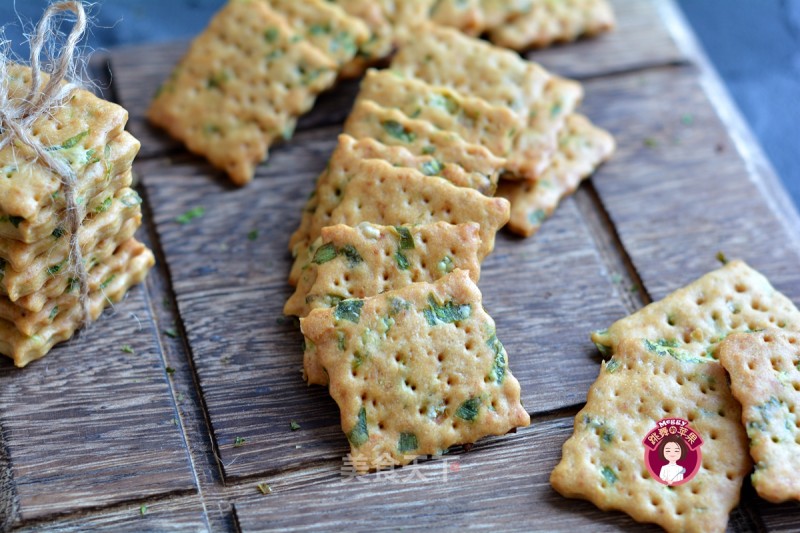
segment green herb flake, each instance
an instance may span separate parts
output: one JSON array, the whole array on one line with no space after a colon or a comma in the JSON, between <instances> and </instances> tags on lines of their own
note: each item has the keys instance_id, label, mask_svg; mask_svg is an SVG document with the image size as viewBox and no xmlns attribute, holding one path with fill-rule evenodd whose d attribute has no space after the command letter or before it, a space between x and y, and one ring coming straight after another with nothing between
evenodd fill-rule
<instances>
[{"instance_id":1,"label":"green herb flake","mask_svg":"<svg viewBox=\"0 0 800 533\"><path fill-rule=\"evenodd\" d=\"M409 228L402 226L395 226L394 228L400 236L400 243L399 247L401 251L402 250L414 249L415 245L414 240L410 232Z\"/></svg>"},{"instance_id":2,"label":"green herb flake","mask_svg":"<svg viewBox=\"0 0 800 533\"><path fill-rule=\"evenodd\" d=\"M487 346L494 352L494 362L489 377L495 381L498 385L502 383L506 374L507 364L505 349L501 342L497 339L496 334L493 334L487 341Z\"/></svg>"},{"instance_id":3,"label":"green herb flake","mask_svg":"<svg viewBox=\"0 0 800 533\"><path fill-rule=\"evenodd\" d=\"M716 258L722 265L726 265L729 261L725 253L721 251L717 251Z\"/></svg>"},{"instance_id":4,"label":"green herb flake","mask_svg":"<svg viewBox=\"0 0 800 533\"><path fill-rule=\"evenodd\" d=\"M454 115L461 109L459 102L453 97L448 94L435 94L431 97L429 102L431 106L446 110L449 114Z\"/></svg>"},{"instance_id":5,"label":"green herb flake","mask_svg":"<svg viewBox=\"0 0 800 533\"><path fill-rule=\"evenodd\" d=\"M279 36L279 32L277 28L272 27L267 29L264 33L264 38L268 43L272 43L276 42Z\"/></svg>"},{"instance_id":6,"label":"green herb flake","mask_svg":"<svg viewBox=\"0 0 800 533\"><path fill-rule=\"evenodd\" d=\"M400 270L409 270L410 265L408 260L402 252L398 250L395 254L395 259Z\"/></svg>"},{"instance_id":7,"label":"green herb flake","mask_svg":"<svg viewBox=\"0 0 800 533\"><path fill-rule=\"evenodd\" d=\"M212 89L217 89L221 88L223 84L230 80L230 74L226 71L222 71L222 72L215 74L208 78L207 83L207 88Z\"/></svg>"},{"instance_id":8,"label":"green herb flake","mask_svg":"<svg viewBox=\"0 0 800 533\"><path fill-rule=\"evenodd\" d=\"M345 351L346 349L346 338L344 332L336 330L338 331L336 332L337 338L337 346L340 351Z\"/></svg>"},{"instance_id":9,"label":"green herb flake","mask_svg":"<svg viewBox=\"0 0 800 533\"><path fill-rule=\"evenodd\" d=\"M266 482L262 482L256 485L259 492L263 495L267 495L273 493L272 489L269 484L268 485Z\"/></svg>"},{"instance_id":10,"label":"green herb flake","mask_svg":"<svg viewBox=\"0 0 800 533\"><path fill-rule=\"evenodd\" d=\"M122 352L130 354L134 354L135 352L131 345L129 344L125 344L121 346L121 350Z\"/></svg>"},{"instance_id":11,"label":"green herb flake","mask_svg":"<svg viewBox=\"0 0 800 533\"><path fill-rule=\"evenodd\" d=\"M174 328L168 328L163 330L164 334L173 339L178 337L178 333L176 328L172 327Z\"/></svg>"},{"instance_id":12,"label":"green herb flake","mask_svg":"<svg viewBox=\"0 0 800 533\"><path fill-rule=\"evenodd\" d=\"M360 315L364 302L363 300L357 299L346 299L338 303L333 314L337 320L347 320L357 324L360 319Z\"/></svg>"},{"instance_id":13,"label":"green herb flake","mask_svg":"<svg viewBox=\"0 0 800 533\"><path fill-rule=\"evenodd\" d=\"M342 255L344 255L348 262L348 264L351 268L364 261L363 259L354 246L348 244L342 247L341 251Z\"/></svg>"},{"instance_id":14,"label":"green herb flake","mask_svg":"<svg viewBox=\"0 0 800 533\"><path fill-rule=\"evenodd\" d=\"M452 323L467 319L471 316L471 304L458 304L452 301L446 302L440 305L436 300L432 293L428 298L430 306L422 311L429 325L434 326L447 323Z\"/></svg>"},{"instance_id":15,"label":"green herb flake","mask_svg":"<svg viewBox=\"0 0 800 533\"><path fill-rule=\"evenodd\" d=\"M402 124L393 120L388 120L381 123L385 131L391 136L406 143L413 143L416 138L416 133L406 131Z\"/></svg>"},{"instance_id":16,"label":"green herb flake","mask_svg":"<svg viewBox=\"0 0 800 533\"><path fill-rule=\"evenodd\" d=\"M124 206L129 208L131 207L135 207L142 204L142 199L136 191L132 191L124 196L119 200Z\"/></svg>"},{"instance_id":17,"label":"green herb flake","mask_svg":"<svg viewBox=\"0 0 800 533\"><path fill-rule=\"evenodd\" d=\"M451 272L454 268L454 264L452 260L449 256L445 256L437 265L437 269L442 272L447 273Z\"/></svg>"},{"instance_id":18,"label":"green herb flake","mask_svg":"<svg viewBox=\"0 0 800 533\"><path fill-rule=\"evenodd\" d=\"M456 411L455 416L467 421L473 421L477 418L481 404L481 399L478 397L473 397L463 402Z\"/></svg>"},{"instance_id":19,"label":"green herb flake","mask_svg":"<svg viewBox=\"0 0 800 533\"><path fill-rule=\"evenodd\" d=\"M165 369L166 373L170 376L172 376L176 371L173 367L167 366Z\"/></svg>"},{"instance_id":20,"label":"green herb flake","mask_svg":"<svg viewBox=\"0 0 800 533\"><path fill-rule=\"evenodd\" d=\"M608 483L613 485L618 479L618 478L614 471L609 466L604 466L601 471L602 476Z\"/></svg>"},{"instance_id":21,"label":"green herb flake","mask_svg":"<svg viewBox=\"0 0 800 533\"><path fill-rule=\"evenodd\" d=\"M175 219L177 223L184 225L198 218L203 216L205 213L205 207L199 206L191 209L179 216Z\"/></svg>"},{"instance_id":22,"label":"green herb flake","mask_svg":"<svg viewBox=\"0 0 800 533\"><path fill-rule=\"evenodd\" d=\"M358 418L356 423L352 430L347 433L347 437L349 441L354 447L358 447L366 443L369 438L366 416L366 411L364 407L362 407L359 412Z\"/></svg>"},{"instance_id":23,"label":"green herb flake","mask_svg":"<svg viewBox=\"0 0 800 533\"><path fill-rule=\"evenodd\" d=\"M550 112L551 117L555 117L562 113L563 107L561 101L557 102L551 107Z\"/></svg>"},{"instance_id":24,"label":"green herb flake","mask_svg":"<svg viewBox=\"0 0 800 533\"><path fill-rule=\"evenodd\" d=\"M327 25L319 24L312 24L309 28L309 34L316 36L322 35L330 33L330 26L326 24Z\"/></svg>"},{"instance_id":25,"label":"green herb flake","mask_svg":"<svg viewBox=\"0 0 800 533\"><path fill-rule=\"evenodd\" d=\"M75 147L84 138L89 135L89 130L86 130L70 138L65 141L60 145L54 146L48 148L49 151L60 150L68 150Z\"/></svg>"},{"instance_id":26,"label":"green herb flake","mask_svg":"<svg viewBox=\"0 0 800 533\"><path fill-rule=\"evenodd\" d=\"M643 342L646 349L651 352L661 356L668 355L679 361L684 362L698 363L711 360L707 358L699 358L694 356L683 350L679 349L677 340L672 340L660 339L655 341L651 341L646 338Z\"/></svg>"},{"instance_id":27,"label":"green herb flake","mask_svg":"<svg viewBox=\"0 0 800 533\"><path fill-rule=\"evenodd\" d=\"M249 232L248 232L247 236L248 240L253 241L257 240L259 236L259 232L258 229L254 229Z\"/></svg>"},{"instance_id":28,"label":"green herb flake","mask_svg":"<svg viewBox=\"0 0 800 533\"><path fill-rule=\"evenodd\" d=\"M113 202L113 201L112 197L107 197L102 203L97 206L94 210L96 214L102 213L108 211L111 206Z\"/></svg>"},{"instance_id":29,"label":"green herb flake","mask_svg":"<svg viewBox=\"0 0 800 533\"><path fill-rule=\"evenodd\" d=\"M316 250L312 262L316 264L323 264L329 261L334 259L337 255L337 251L333 243L327 243Z\"/></svg>"},{"instance_id":30,"label":"green herb flake","mask_svg":"<svg viewBox=\"0 0 800 533\"><path fill-rule=\"evenodd\" d=\"M418 447L418 441L416 436L414 433L410 433L402 432L399 437L397 449L400 453L415 451Z\"/></svg>"},{"instance_id":31,"label":"green herb flake","mask_svg":"<svg viewBox=\"0 0 800 533\"><path fill-rule=\"evenodd\" d=\"M425 155L431 155L435 153L436 149L434 146L429 145L422 148L422 154Z\"/></svg>"},{"instance_id":32,"label":"green herb flake","mask_svg":"<svg viewBox=\"0 0 800 533\"><path fill-rule=\"evenodd\" d=\"M49 315L49 320L51 321L58 315L59 311L59 310L58 306L54 306Z\"/></svg>"},{"instance_id":33,"label":"green herb flake","mask_svg":"<svg viewBox=\"0 0 800 533\"><path fill-rule=\"evenodd\" d=\"M235 437L233 446L236 447L240 447L246 444L246 439L243 437Z\"/></svg>"},{"instance_id":34,"label":"green herb flake","mask_svg":"<svg viewBox=\"0 0 800 533\"><path fill-rule=\"evenodd\" d=\"M528 215L529 222L535 226L540 226L546 218L546 212L542 209L536 209Z\"/></svg>"},{"instance_id":35,"label":"green herb flake","mask_svg":"<svg viewBox=\"0 0 800 533\"><path fill-rule=\"evenodd\" d=\"M420 169L422 173L428 176L436 176L440 175L444 167L442 163L436 159L433 159L422 164Z\"/></svg>"},{"instance_id":36,"label":"green herb flake","mask_svg":"<svg viewBox=\"0 0 800 533\"><path fill-rule=\"evenodd\" d=\"M621 363L617 360L613 358L612 358L606 363L605 368L605 370L610 373L614 373L619 367Z\"/></svg>"},{"instance_id":37,"label":"green herb flake","mask_svg":"<svg viewBox=\"0 0 800 533\"><path fill-rule=\"evenodd\" d=\"M113 274L103 282L101 283L99 287L101 290L106 288L112 283L115 278L115 274L114 276Z\"/></svg>"},{"instance_id":38,"label":"green herb flake","mask_svg":"<svg viewBox=\"0 0 800 533\"><path fill-rule=\"evenodd\" d=\"M290 427L291 431L296 431L301 429L301 427L295 420L291 420L290 423Z\"/></svg>"},{"instance_id":39,"label":"green herb flake","mask_svg":"<svg viewBox=\"0 0 800 533\"><path fill-rule=\"evenodd\" d=\"M143 516L147 513L148 509L146 505L144 504L142 504L139 509L140 515Z\"/></svg>"},{"instance_id":40,"label":"green herb flake","mask_svg":"<svg viewBox=\"0 0 800 533\"><path fill-rule=\"evenodd\" d=\"M47 270L47 274L51 276L55 275L56 274L61 270L65 263L65 261L62 261L62 262L55 265L50 266Z\"/></svg>"}]
</instances>

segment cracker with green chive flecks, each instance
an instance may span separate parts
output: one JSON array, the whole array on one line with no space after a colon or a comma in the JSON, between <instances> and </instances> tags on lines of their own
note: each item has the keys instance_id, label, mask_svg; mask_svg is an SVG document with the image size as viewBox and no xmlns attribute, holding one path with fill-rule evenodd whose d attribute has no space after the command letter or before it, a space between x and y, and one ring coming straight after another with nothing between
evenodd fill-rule
<instances>
[{"instance_id":1,"label":"cracker with green chive flecks","mask_svg":"<svg viewBox=\"0 0 800 533\"><path fill-rule=\"evenodd\" d=\"M444 222L414 226L381 226L363 222L354 227L340 225L323 228L321 237L311 246L316 250L309 267L303 271L295 292L284 307L284 315L306 316L313 308L333 305L342 299L367 297L422 281L431 282L457 268L468 271L477 284L481 267L477 255L481 244L478 225L474 223L454 225Z\"/></svg>"},{"instance_id":2,"label":"cracker with green chive flecks","mask_svg":"<svg viewBox=\"0 0 800 533\"><path fill-rule=\"evenodd\" d=\"M366 42L370 35L370 31L362 20L348 14L338 6L325 0L306 0L299 2L295 0L268 0L268 5L285 17L292 28L303 37L337 64L342 65L352 60L362 45Z\"/></svg>"},{"instance_id":3,"label":"cracker with green chive flecks","mask_svg":"<svg viewBox=\"0 0 800 533\"><path fill-rule=\"evenodd\" d=\"M112 257L90 271L90 313L92 321L98 318L105 307L122 299L130 287L141 282L154 263L154 256L145 246L134 239L130 239L120 245ZM79 306L68 304L72 300L68 296L63 304L65 309L59 308L47 325L30 336L20 333L12 322L0 318L0 353L12 358L16 367L23 367L47 354L54 345L69 339L81 324L81 310ZM73 285L72 291L77 291L77 285ZM8 302L4 300L3 306L7 306Z\"/></svg>"},{"instance_id":4,"label":"cracker with green chive flecks","mask_svg":"<svg viewBox=\"0 0 800 533\"><path fill-rule=\"evenodd\" d=\"M642 339L625 339L610 362L602 364L599 376L590 389L585 407L576 415L573 435L563 444L561 460L551 474L550 483L564 497L587 499L603 510L621 510L640 522L654 522L669 531L724 531L730 511L738 504L743 478L751 469L745 432L740 422L741 409L729 390L724 369L715 361L684 361L666 353L656 354L647 349ZM683 418L702 439L701 452L702 462L695 476L681 485L668 486L653 478L645 464L643 439L663 418Z\"/></svg>"},{"instance_id":5,"label":"cracker with green chive flecks","mask_svg":"<svg viewBox=\"0 0 800 533\"><path fill-rule=\"evenodd\" d=\"M367 221L383 225L394 225L423 224L441 221L457 224L475 222L480 225L481 246L479 250L479 259L483 259L493 249L496 233L509 219L509 205L506 199L485 197L476 191L455 186L440 178L426 176L413 169L396 168L381 160L364 160L358 163L358 170L345 188L340 202L331 212L328 225L343 224L354 226L361 222ZM302 272L312 261L315 250L303 246L297 250L289 281L296 284Z\"/></svg>"},{"instance_id":6,"label":"cracker with green chive flecks","mask_svg":"<svg viewBox=\"0 0 800 533\"><path fill-rule=\"evenodd\" d=\"M307 201L302 214L301 224L290 239L290 251L299 242L308 242L310 228L320 228L320 223L314 223L318 207L322 205L320 216L327 216L334 205L338 205L339 199L336 188L342 189L349 177L335 170L344 155L357 159L380 159L401 167L413 168L426 175L438 175L457 185L476 189L490 197L494 194L503 161L495 158L483 147L467 144L462 141L453 142L444 133L427 131L431 125L418 121L411 121L419 123L419 139L424 145L416 143L409 146L386 144L369 137L354 139L347 134L340 135L338 145L325 172L318 179L317 188ZM404 115L395 116L393 109L390 114L370 113L372 102L364 102L356 106L358 115L366 103L364 120L368 122L397 118L403 120ZM430 141L428 145L425 136L430 133ZM365 129L358 127L359 132L366 133ZM398 122L405 128L408 123ZM411 124L409 131L417 125ZM335 187L331 195L331 186Z\"/></svg>"},{"instance_id":7,"label":"cracker with green chive flecks","mask_svg":"<svg viewBox=\"0 0 800 533\"><path fill-rule=\"evenodd\" d=\"M308 344L313 346L330 380L329 391L341 410L342 427L351 445L351 458L358 473L409 463L417 456L443 453L452 445L471 443L485 436L506 434L514 428L529 425L530 419L520 402L520 387L510 370L506 351L496 336L494 322L483 309L480 292L466 271L456 270L434 283L417 283L364 300L343 300L335 308L315 310L300 322Z\"/></svg>"},{"instance_id":8,"label":"cracker with green chive flecks","mask_svg":"<svg viewBox=\"0 0 800 533\"><path fill-rule=\"evenodd\" d=\"M554 43L570 42L582 37L589 37L613 30L615 23L614 13L607 0L548 0L539 2L532 2L529 10L522 12L510 12L504 23L492 28L488 37L494 44L519 51L549 46Z\"/></svg>"},{"instance_id":9,"label":"cracker with green chive flecks","mask_svg":"<svg viewBox=\"0 0 800 533\"><path fill-rule=\"evenodd\" d=\"M399 110L384 107L372 101L363 100L356 103L345 124L344 132L356 138L373 138L383 144L391 146L403 146L415 155L432 157L431 163L420 170L427 175L440 175L456 185L475 189L489 196L494 194L499 175L505 170L506 159L497 156L483 146L468 142L455 133L438 129L428 121L411 118Z\"/></svg>"},{"instance_id":10,"label":"cracker with green chive flecks","mask_svg":"<svg viewBox=\"0 0 800 533\"><path fill-rule=\"evenodd\" d=\"M615 144L613 137L605 131L592 125L587 118L577 114L568 116L566 127L559 136L559 148L552 160L550 167L536 181L501 180L496 195L507 198L511 204L511 216L508 227L511 231L525 237L529 237L537 231L545 219L549 217L563 198L574 192L582 180L591 175L599 165L610 157L614 150Z\"/></svg>"},{"instance_id":11,"label":"cracker with green chive flecks","mask_svg":"<svg viewBox=\"0 0 800 533\"><path fill-rule=\"evenodd\" d=\"M800 479L797 474L800 469L800 333L774 329L768 329L761 332L732 334L719 345L719 362L729 374L732 393L742 406L742 421L750 441L749 452L755 463L755 471L751 478L753 486L762 498L775 503L791 500L800 500Z\"/></svg>"},{"instance_id":12,"label":"cracker with green chive flecks","mask_svg":"<svg viewBox=\"0 0 800 533\"><path fill-rule=\"evenodd\" d=\"M44 239L51 234L62 221L66 203L59 178L41 162L25 161L22 149L6 147L0 154L0 238L11 239L30 244ZM97 206L96 199L110 189L128 186L129 182L121 183L119 178L126 176L141 144L128 133L123 131L113 138L93 148L88 144L91 130L87 129L71 138L66 138L40 133L40 139L55 155L66 157L70 162L86 160L86 164L76 169L77 177L76 197L80 219Z\"/></svg>"},{"instance_id":13,"label":"cracker with green chive flecks","mask_svg":"<svg viewBox=\"0 0 800 533\"><path fill-rule=\"evenodd\" d=\"M235 184L244 185L252 179L256 165L267 157L269 145L278 138L288 138L293 131L297 116L310 109L318 93L331 87L337 76L336 63L295 32L284 17L259 0L231 0L214 17L205 31L193 41L188 52L156 95L147 114L150 121L185 143L188 149L204 156L215 166L226 171Z\"/></svg>"},{"instance_id":14,"label":"cracker with green chive flecks","mask_svg":"<svg viewBox=\"0 0 800 533\"><path fill-rule=\"evenodd\" d=\"M87 266L99 255L109 249L113 253L113 245L102 249L99 243L120 243L120 236L129 238L141 224L140 198L134 190L126 188L117 192L101 205L108 206L107 212L95 214L92 218L85 221L80 233L79 239ZM69 235L63 234L57 239L50 236L50 248L42 254L34 258L24 270L15 270L11 263L6 264L0 284L0 294L7 296L12 301L16 301L23 297L37 292L52 278L68 268L69 244Z\"/></svg>"},{"instance_id":15,"label":"cracker with green chive flecks","mask_svg":"<svg viewBox=\"0 0 800 533\"><path fill-rule=\"evenodd\" d=\"M342 69L342 76L348 78L355 78L360 77L368 66L375 64L388 57L400 41L407 39L413 27L428 18L429 10L434 0L404 0L399 2L394 0L334 0L332 1L348 13L363 20L371 31L371 35L361 48L357 57Z\"/></svg>"},{"instance_id":16,"label":"cracker with green chive flecks","mask_svg":"<svg viewBox=\"0 0 800 533\"><path fill-rule=\"evenodd\" d=\"M583 96L581 84L554 76L538 65L521 58L518 54L465 35L453 29L427 25L401 47L392 62L392 69L411 77L416 77L431 84L449 87L463 94L482 98L495 105L505 105L515 112L526 124L522 131L515 132L514 151L507 164L508 171L519 179L536 179L548 166L551 158L557 147L557 137L564 124L565 117L574 111Z\"/></svg>"},{"instance_id":17,"label":"cracker with green chive flecks","mask_svg":"<svg viewBox=\"0 0 800 533\"><path fill-rule=\"evenodd\" d=\"M766 278L740 260L735 260L669 295L662 300L651 304L631 315L616 322L608 329L592 332L592 340L604 355L613 354L622 340L626 338L640 338L647 339L652 352L668 352L687 359L696 358L716 358L718 345L729 334L736 331L752 331L774 327L795 331L800 331L800 313L791 301L772 287Z\"/></svg>"},{"instance_id":18,"label":"cracker with green chive flecks","mask_svg":"<svg viewBox=\"0 0 800 533\"><path fill-rule=\"evenodd\" d=\"M494 105L478 97L463 95L452 89L434 85L388 70L380 70L370 69L361 83L358 100L371 100L384 107L398 109L408 116L428 121L438 129L454 132L466 141L485 146L495 155L506 158L511 152L516 133L525 126L521 118L507 107Z\"/></svg>"}]
</instances>

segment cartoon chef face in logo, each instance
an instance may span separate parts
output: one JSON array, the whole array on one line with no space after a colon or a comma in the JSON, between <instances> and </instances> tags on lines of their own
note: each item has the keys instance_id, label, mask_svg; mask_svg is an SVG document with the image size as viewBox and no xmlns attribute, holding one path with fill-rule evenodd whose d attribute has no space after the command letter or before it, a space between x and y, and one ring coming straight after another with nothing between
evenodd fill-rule
<instances>
[{"instance_id":1,"label":"cartoon chef face in logo","mask_svg":"<svg viewBox=\"0 0 800 533\"><path fill-rule=\"evenodd\" d=\"M696 474L701 464L701 454L700 447L703 442L699 435L688 425L688 421L677 418L671 418L658 421L655 427L647 435L643 441L645 448L645 462L653 478L660 482L669 486L676 486L690 481Z\"/></svg>"}]
</instances>

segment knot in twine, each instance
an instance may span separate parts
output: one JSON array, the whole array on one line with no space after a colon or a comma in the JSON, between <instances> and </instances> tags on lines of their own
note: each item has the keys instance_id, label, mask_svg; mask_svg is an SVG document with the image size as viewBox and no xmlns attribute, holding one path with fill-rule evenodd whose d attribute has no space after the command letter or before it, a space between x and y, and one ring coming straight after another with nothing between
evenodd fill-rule
<instances>
[{"instance_id":1,"label":"knot in twine","mask_svg":"<svg viewBox=\"0 0 800 533\"><path fill-rule=\"evenodd\" d=\"M31 128L36 120L61 105L78 87L66 79L72 68L76 45L86 30L86 16L81 1L64 1L50 5L39 22L31 42L30 66L32 70L30 89L25 99L10 100L8 86L0 87L0 135L4 135L0 142L0 151L16 139L30 148L43 163L59 177L66 203L64 226L70 234L69 245L69 260L70 268L78 282L80 291L79 303L82 314L81 322L85 324L90 319L89 302L89 281L78 239L78 233L82 223L76 197L76 191L78 183L77 175L67 161L47 150L31 132ZM77 17L60 56L55 60L48 82L43 86L39 57L46 40L51 34L51 25L54 18L64 12L73 12ZM0 83L6 86L8 78L8 59L0 52Z\"/></svg>"}]
</instances>

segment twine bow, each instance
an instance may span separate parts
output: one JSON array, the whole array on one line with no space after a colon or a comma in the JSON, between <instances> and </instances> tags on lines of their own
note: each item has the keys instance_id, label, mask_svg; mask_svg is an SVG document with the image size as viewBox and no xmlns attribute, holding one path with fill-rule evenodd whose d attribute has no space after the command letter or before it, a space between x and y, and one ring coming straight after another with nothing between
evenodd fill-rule
<instances>
[{"instance_id":1,"label":"twine bow","mask_svg":"<svg viewBox=\"0 0 800 533\"><path fill-rule=\"evenodd\" d=\"M30 90L24 99L9 99L8 87L0 88L0 143L0 151L16 139L29 147L44 164L59 177L66 204L64 225L69 234L69 260L70 268L78 282L80 291L79 303L82 315L81 322L88 322L90 317L89 306L89 281L78 239L78 235L82 222L77 203L76 192L78 182L77 175L67 161L48 151L30 131L35 121L64 102L78 87L66 79L72 67L76 46L86 28L86 17L81 1L63 1L49 6L38 24L31 42L31 53L30 64L32 71ZM76 21L60 55L55 61L49 80L43 87L39 57L46 40L50 36L52 20L64 11L76 14ZM8 59L0 52L0 80L6 85L8 77Z\"/></svg>"}]
</instances>

